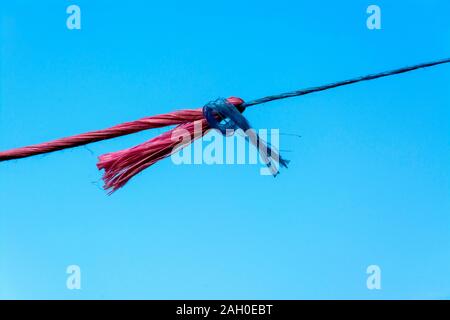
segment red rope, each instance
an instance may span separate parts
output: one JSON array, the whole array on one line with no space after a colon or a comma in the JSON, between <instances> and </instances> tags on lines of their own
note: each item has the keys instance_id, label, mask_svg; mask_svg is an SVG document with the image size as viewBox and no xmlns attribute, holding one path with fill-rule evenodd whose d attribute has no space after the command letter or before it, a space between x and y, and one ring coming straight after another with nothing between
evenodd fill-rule
<instances>
[{"instance_id":1,"label":"red rope","mask_svg":"<svg viewBox=\"0 0 450 320\"><path fill-rule=\"evenodd\" d=\"M202 108L197 109L183 110L144 118L138 120L117 125L113 127L63 138L48 142L0 152L0 161L4 161L28 157L75 147L134 133L144 130L174 125L178 126L144 143L128 149L110 153L100 156L97 167L104 170L103 179L105 183L104 188L113 192L127 183L135 175L158 161L171 155L175 150L180 141L174 138L177 134L176 130L183 130L184 134L189 133L191 142L204 135L209 126L203 115ZM226 100L237 106L243 103L243 99L231 97ZM198 125L202 128L200 132L195 131L195 121L199 121ZM188 146L186 142L182 147Z\"/></svg>"},{"instance_id":2,"label":"red rope","mask_svg":"<svg viewBox=\"0 0 450 320\"><path fill-rule=\"evenodd\" d=\"M32 156L85 145L91 143L109 139L138 132L144 130L169 126L202 119L202 113L200 108L196 110L183 110L160 115L143 118L138 120L117 125L113 127L72 136L59 139L49 142L23 147L6 151L0 152L0 161L10 160L28 157Z\"/></svg>"}]
</instances>

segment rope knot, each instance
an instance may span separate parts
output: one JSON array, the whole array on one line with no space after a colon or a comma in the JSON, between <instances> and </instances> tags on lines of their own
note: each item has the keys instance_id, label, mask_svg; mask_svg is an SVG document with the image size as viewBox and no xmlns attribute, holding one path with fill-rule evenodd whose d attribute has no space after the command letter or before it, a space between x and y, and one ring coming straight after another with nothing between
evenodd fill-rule
<instances>
[{"instance_id":1,"label":"rope knot","mask_svg":"<svg viewBox=\"0 0 450 320\"><path fill-rule=\"evenodd\" d=\"M240 128L245 132L251 127L247 120L241 113L246 109L242 107L243 99L233 97L227 99L220 98L214 101L207 103L203 108L203 114L208 123L211 128L219 130L223 135L227 135L231 132Z\"/></svg>"},{"instance_id":2,"label":"rope knot","mask_svg":"<svg viewBox=\"0 0 450 320\"><path fill-rule=\"evenodd\" d=\"M241 129L244 133L246 139L256 147L260 154L263 161L270 170L271 174L275 177L279 172L279 165L287 168L287 166L289 161L282 158L276 149L272 148L270 144L261 139L254 129L252 129L247 119L241 114L245 109L243 99L232 97L227 99L220 98L206 104L203 108L202 112L210 127L218 130L225 136L233 135L236 129Z\"/></svg>"}]
</instances>

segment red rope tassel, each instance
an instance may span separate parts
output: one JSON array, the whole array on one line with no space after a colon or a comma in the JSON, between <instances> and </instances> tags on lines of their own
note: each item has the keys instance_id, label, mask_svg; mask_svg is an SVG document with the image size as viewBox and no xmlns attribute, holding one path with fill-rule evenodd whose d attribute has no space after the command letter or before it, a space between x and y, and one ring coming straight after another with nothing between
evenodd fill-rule
<instances>
[{"instance_id":1,"label":"red rope tassel","mask_svg":"<svg viewBox=\"0 0 450 320\"><path fill-rule=\"evenodd\" d=\"M203 136L206 131L209 127L207 121L205 119L185 123L180 125L173 129L166 132L144 143L128 149L106 154L99 157L97 168L106 170L103 177L105 184L104 188L109 189L113 192L127 183L131 178L150 166L162 159L166 158L176 151L181 150L177 146L185 147L191 142ZM183 142L176 138L181 136L185 137L188 132L190 138L189 143L182 144ZM196 129L196 122L201 129L199 130ZM180 129L180 133L176 132Z\"/></svg>"}]
</instances>

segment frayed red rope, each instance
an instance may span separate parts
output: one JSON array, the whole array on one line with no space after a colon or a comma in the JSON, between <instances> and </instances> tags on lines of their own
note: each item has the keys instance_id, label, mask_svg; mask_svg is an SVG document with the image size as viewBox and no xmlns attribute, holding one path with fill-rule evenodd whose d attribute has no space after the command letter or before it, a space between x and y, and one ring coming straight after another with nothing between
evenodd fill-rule
<instances>
[{"instance_id":1,"label":"frayed red rope","mask_svg":"<svg viewBox=\"0 0 450 320\"><path fill-rule=\"evenodd\" d=\"M197 109L184 110L143 118L138 120L117 125L113 127L59 139L53 141L0 152L0 161L5 161L33 156L84 145L125 135L149 129L175 125L178 126L146 142L131 148L115 152L105 154L99 157L98 168L104 170L104 188L111 193L122 187L133 177L148 167L186 146L196 139L202 137L209 128L207 121L203 116L202 108ZM237 106L243 103L243 99L231 97L226 100ZM185 143L178 138L185 137L190 135L190 139Z\"/></svg>"},{"instance_id":2,"label":"frayed red rope","mask_svg":"<svg viewBox=\"0 0 450 320\"><path fill-rule=\"evenodd\" d=\"M97 168L106 170L103 177L105 183L104 188L110 190L111 193L122 187L133 177L142 171L160 160L169 156L173 153L188 145L193 141L203 136L206 131L209 127L207 121L205 119L184 123L144 143L128 149L106 154L99 157ZM184 144L183 140L188 137L188 142Z\"/></svg>"}]
</instances>

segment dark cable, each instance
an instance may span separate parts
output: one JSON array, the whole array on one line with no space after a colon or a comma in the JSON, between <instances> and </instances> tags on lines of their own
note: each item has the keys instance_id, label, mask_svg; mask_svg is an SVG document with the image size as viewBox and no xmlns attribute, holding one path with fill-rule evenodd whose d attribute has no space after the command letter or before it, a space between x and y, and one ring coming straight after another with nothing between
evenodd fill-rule
<instances>
[{"instance_id":1,"label":"dark cable","mask_svg":"<svg viewBox=\"0 0 450 320\"><path fill-rule=\"evenodd\" d=\"M434 66L447 63L450 63L450 58L445 59L432 62L424 63L393 70L359 77L342 81L332 83L325 85L284 93L276 95L273 95L243 103L241 106L243 107L247 107L260 104L265 103L276 100L305 95L308 94L323 91L330 89L348 85L360 82L372 80L380 78L404 73L420 69Z\"/></svg>"}]
</instances>

